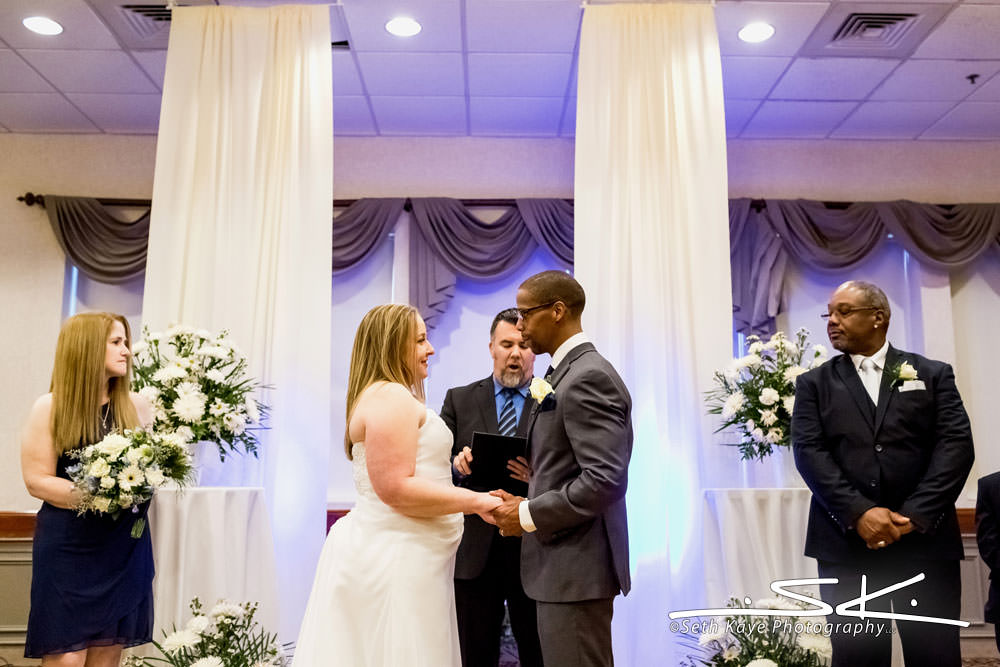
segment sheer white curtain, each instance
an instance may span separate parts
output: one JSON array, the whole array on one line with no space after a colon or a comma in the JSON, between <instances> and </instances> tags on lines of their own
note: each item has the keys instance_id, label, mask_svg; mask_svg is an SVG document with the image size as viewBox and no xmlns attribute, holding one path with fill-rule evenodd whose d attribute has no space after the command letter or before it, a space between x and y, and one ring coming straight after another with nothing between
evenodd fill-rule
<instances>
[{"instance_id":1,"label":"sheer white curtain","mask_svg":"<svg viewBox=\"0 0 1000 667\"><path fill-rule=\"evenodd\" d=\"M324 534L326 481L330 446L330 355L332 167L332 88L329 17L327 6L282 6L263 9L212 7L177 7L173 12L154 176L153 203L142 321L156 331L177 322L214 330L226 328L248 356L251 372L273 388L263 397L272 407L270 430L263 434L260 461L234 459L232 483L265 486L271 516L282 604L280 635L289 641L296 636Z\"/></svg>"},{"instance_id":2,"label":"sheer white curtain","mask_svg":"<svg viewBox=\"0 0 1000 667\"><path fill-rule=\"evenodd\" d=\"M703 597L699 524L703 454L723 451L713 443L713 425L705 416L702 398L714 370L728 362L731 345L731 304L728 234L726 153L720 56L712 6L695 4L589 5L584 14L580 51L575 165L576 275L589 295L584 325L598 348L619 368L633 396L635 437L628 496L634 591L617 605L614 630L616 658L622 665L676 664L666 616L668 610L695 607Z\"/></svg>"}]
</instances>

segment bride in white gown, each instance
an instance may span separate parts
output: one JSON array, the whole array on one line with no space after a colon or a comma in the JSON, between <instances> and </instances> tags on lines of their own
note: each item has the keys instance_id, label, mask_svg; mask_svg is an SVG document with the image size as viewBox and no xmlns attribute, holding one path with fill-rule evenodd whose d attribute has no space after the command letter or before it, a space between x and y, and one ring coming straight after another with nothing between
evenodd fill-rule
<instances>
[{"instance_id":1,"label":"bride in white gown","mask_svg":"<svg viewBox=\"0 0 1000 667\"><path fill-rule=\"evenodd\" d=\"M427 339L425 324L414 308L404 305L383 305L370 310L359 325L352 352L347 403L347 431L344 444L351 462L358 497L356 507L334 525L325 543L295 651L294 667L460 666L453 584L454 558L463 530L462 513L484 513L501 504L500 498L452 486L450 457L452 434L440 418L424 405L422 385L433 348Z\"/></svg>"}]
</instances>

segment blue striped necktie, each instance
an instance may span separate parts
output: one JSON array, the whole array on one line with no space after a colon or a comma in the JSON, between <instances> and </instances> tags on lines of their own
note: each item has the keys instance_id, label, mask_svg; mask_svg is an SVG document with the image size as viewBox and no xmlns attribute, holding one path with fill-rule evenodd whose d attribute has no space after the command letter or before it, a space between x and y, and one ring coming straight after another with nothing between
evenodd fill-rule
<instances>
[{"instance_id":1,"label":"blue striped necktie","mask_svg":"<svg viewBox=\"0 0 1000 667\"><path fill-rule=\"evenodd\" d=\"M514 404L514 396L518 390L508 388L501 390L505 397L505 401L501 409L498 421L500 435L511 436L515 434L517 427L517 423L516 412Z\"/></svg>"}]
</instances>

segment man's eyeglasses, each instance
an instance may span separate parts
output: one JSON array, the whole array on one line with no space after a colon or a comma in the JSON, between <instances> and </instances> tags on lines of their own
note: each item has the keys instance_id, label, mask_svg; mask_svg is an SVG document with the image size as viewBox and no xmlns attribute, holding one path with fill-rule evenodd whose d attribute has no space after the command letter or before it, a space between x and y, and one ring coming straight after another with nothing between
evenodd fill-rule
<instances>
[{"instance_id":1,"label":"man's eyeglasses","mask_svg":"<svg viewBox=\"0 0 1000 667\"><path fill-rule=\"evenodd\" d=\"M880 308L875 306L868 306L866 307L843 308L823 313L819 316L825 320L828 319L834 315L836 315L841 319L845 318L856 312L871 310L880 310Z\"/></svg>"},{"instance_id":2,"label":"man's eyeglasses","mask_svg":"<svg viewBox=\"0 0 1000 667\"><path fill-rule=\"evenodd\" d=\"M549 307L553 305L559 301L557 300L542 304L528 308L516 308L520 319L526 319L533 311Z\"/></svg>"}]
</instances>

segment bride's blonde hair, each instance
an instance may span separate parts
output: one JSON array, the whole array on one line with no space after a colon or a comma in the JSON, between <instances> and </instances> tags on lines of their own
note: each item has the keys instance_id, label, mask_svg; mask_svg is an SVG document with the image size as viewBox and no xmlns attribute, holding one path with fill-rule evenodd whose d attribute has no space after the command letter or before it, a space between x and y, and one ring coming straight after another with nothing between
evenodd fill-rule
<instances>
[{"instance_id":1,"label":"bride's blonde hair","mask_svg":"<svg viewBox=\"0 0 1000 667\"><path fill-rule=\"evenodd\" d=\"M416 366L417 310L411 306L403 304L385 304L371 309L363 318L358 327L352 348L346 404L346 417L344 442L347 459L352 460L352 444L349 433L351 419L361 393L372 384L379 381L398 383L408 387L419 400L424 401L423 383L417 379Z\"/></svg>"}]
</instances>

